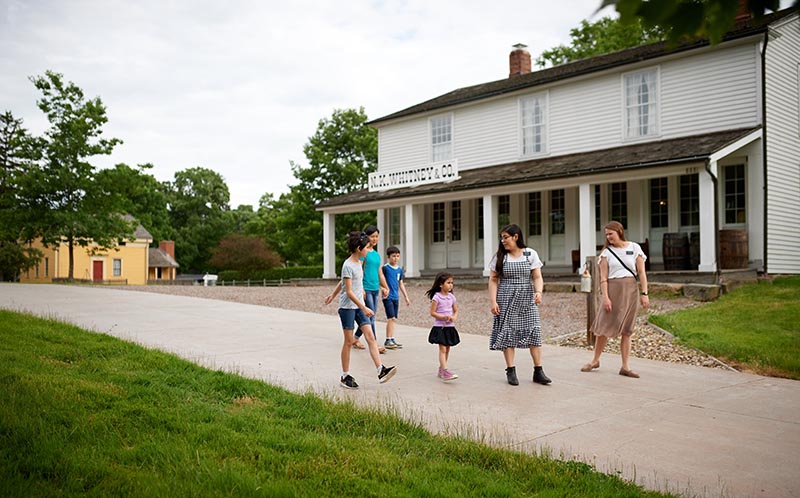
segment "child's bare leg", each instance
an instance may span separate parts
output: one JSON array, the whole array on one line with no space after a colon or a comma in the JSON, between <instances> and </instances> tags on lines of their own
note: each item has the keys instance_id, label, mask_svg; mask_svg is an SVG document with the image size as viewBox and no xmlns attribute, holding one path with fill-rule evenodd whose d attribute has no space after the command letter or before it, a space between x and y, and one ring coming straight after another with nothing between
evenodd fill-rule
<instances>
[{"instance_id":1,"label":"child's bare leg","mask_svg":"<svg viewBox=\"0 0 800 498\"><path fill-rule=\"evenodd\" d=\"M451 348L450 346L446 346L445 357L445 362L448 362L449 360L449 355Z\"/></svg>"},{"instance_id":2,"label":"child's bare leg","mask_svg":"<svg viewBox=\"0 0 800 498\"><path fill-rule=\"evenodd\" d=\"M368 347L370 355L376 367L380 367L382 363L380 359L378 348L377 341L374 336L371 332L371 327L369 323L365 323L361 328L364 337L367 342Z\"/></svg>"},{"instance_id":3,"label":"child's bare leg","mask_svg":"<svg viewBox=\"0 0 800 498\"><path fill-rule=\"evenodd\" d=\"M447 353L449 348L446 346L440 344L438 347L439 349L439 353L438 355L439 359L440 369L445 369L447 364Z\"/></svg>"},{"instance_id":4,"label":"child's bare leg","mask_svg":"<svg viewBox=\"0 0 800 498\"><path fill-rule=\"evenodd\" d=\"M353 340L353 330L344 329L343 332L344 337L342 349L341 356L342 372L349 372L350 362L350 353Z\"/></svg>"},{"instance_id":5,"label":"child's bare leg","mask_svg":"<svg viewBox=\"0 0 800 498\"><path fill-rule=\"evenodd\" d=\"M391 318L387 320L386 331L386 338L389 339L394 337L394 330L395 326L396 318Z\"/></svg>"}]
</instances>

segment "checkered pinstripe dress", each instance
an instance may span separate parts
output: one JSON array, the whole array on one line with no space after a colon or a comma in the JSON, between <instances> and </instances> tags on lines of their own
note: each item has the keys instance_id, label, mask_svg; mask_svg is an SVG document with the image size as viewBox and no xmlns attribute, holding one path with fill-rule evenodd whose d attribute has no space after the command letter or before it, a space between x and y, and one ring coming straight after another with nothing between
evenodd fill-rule
<instances>
[{"instance_id":1,"label":"checkered pinstripe dress","mask_svg":"<svg viewBox=\"0 0 800 498\"><path fill-rule=\"evenodd\" d=\"M531 275L532 267L527 257L520 261L509 261L506 254L503 265L503 274L499 281L497 293L497 301L500 311L499 315L494 316L493 326L490 341L490 350L502 350L510 347L517 348L528 348L532 346L542 346L541 322L537 306L534 302L534 293Z\"/></svg>"}]
</instances>

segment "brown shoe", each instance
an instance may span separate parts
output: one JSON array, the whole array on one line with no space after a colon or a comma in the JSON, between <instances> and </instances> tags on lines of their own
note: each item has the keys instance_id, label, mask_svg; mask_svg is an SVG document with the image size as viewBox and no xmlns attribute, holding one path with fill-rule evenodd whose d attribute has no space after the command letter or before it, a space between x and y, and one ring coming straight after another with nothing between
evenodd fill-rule
<instances>
[{"instance_id":1,"label":"brown shoe","mask_svg":"<svg viewBox=\"0 0 800 498\"><path fill-rule=\"evenodd\" d=\"M623 368L621 368L619 372L619 375L628 377L633 378L640 378L639 374L632 370L627 370Z\"/></svg>"},{"instance_id":2,"label":"brown shoe","mask_svg":"<svg viewBox=\"0 0 800 498\"><path fill-rule=\"evenodd\" d=\"M581 372L590 372L594 369L598 369L600 366L599 361L595 364L594 364L590 362L581 367Z\"/></svg>"}]
</instances>

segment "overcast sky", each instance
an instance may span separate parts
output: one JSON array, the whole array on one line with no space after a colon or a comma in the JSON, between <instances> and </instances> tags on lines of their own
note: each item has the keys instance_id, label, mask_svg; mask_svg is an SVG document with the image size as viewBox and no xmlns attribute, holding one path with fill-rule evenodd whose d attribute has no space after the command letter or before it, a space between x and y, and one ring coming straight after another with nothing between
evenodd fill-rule
<instances>
[{"instance_id":1,"label":"overcast sky","mask_svg":"<svg viewBox=\"0 0 800 498\"><path fill-rule=\"evenodd\" d=\"M569 41L569 31L583 19L595 20L614 11L607 9L595 16L600 0L551 1L423 0L391 1L349 0L345 2L314 0L267 1L151 0L0 0L0 112L10 110L34 134L45 132L49 123L35 104L40 95L28 78L53 69L83 89L88 99L99 96L107 107L109 120L104 135L124 140L111 156L94 158L93 164L104 167L123 162L131 166L149 162L156 166L151 172L159 181L172 180L174 172L198 165L221 173L230 189L232 208L244 203L256 206L263 193L281 194L296 182L288 161L307 164L302 148L321 120L337 108L363 108L372 120L461 87L508 77L508 55L514 43L526 43L534 59L544 50Z\"/></svg>"}]
</instances>

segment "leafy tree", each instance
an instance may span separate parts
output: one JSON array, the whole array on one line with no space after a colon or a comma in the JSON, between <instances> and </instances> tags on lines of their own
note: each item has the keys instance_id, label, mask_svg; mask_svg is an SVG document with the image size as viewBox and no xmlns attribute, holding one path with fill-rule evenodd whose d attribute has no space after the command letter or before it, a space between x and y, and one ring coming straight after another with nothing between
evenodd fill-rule
<instances>
[{"instance_id":1,"label":"leafy tree","mask_svg":"<svg viewBox=\"0 0 800 498\"><path fill-rule=\"evenodd\" d=\"M275 230L264 234L269 242L287 263L304 265L319 264L322 259L322 213L315 211L315 205L325 199L364 188L367 184L368 174L377 168L377 131L366 124L368 119L363 108L357 109L334 110L331 116L320 120L316 131L303 148L309 163L307 167L291 162L293 173L300 183L290 187L290 193L280 195L280 199L263 198L258 214L263 226ZM336 216L336 240L343 240L348 231L362 228L367 224L376 222L375 210L365 212Z\"/></svg>"},{"instance_id":2,"label":"leafy tree","mask_svg":"<svg viewBox=\"0 0 800 498\"><path fill-rule=\"evenodd\" d=\"M155 241L173 239L174 231L170 223L167 207L167 193L164 185L146 171L154 167L150 163L138 165L135 169L121 162L113 168L97 171L97 180L102 191L110 195L115 194L120 197L121 211L131 215L153 235Z\"/></svg>"},{"instance_id":3,"label":"leafy tree","mask_svg":"<svg viewBox=\"0 0 800 498\"><path fill-rule=\"evenodd\" d=\"M271 251L263 239L259 237L248 236L237 233L231 233L223 238L215 250L209 262L219 270L236 270L245 274L260 270L268 270L280 263L278 256Z\"/></svg>"},{"instance_id":4,"label":"leafy tree","mask_svg":"<svg viewBox=\"0 0 800 498\"><path fill-rule=\"evenodd\" d=\"M94 243L100 251L115 247L119 239L131 239L134 228L133 223L124 219L118 196L103 192L95 180L95 168L87 160L92 156L111 153L120 140L101 138L103 124L107 122L106 109L99 97L85 100L83 91L72 82L64 83L62 74L47 71L44 76L30 78L36 88L42 92L42 97L36 104L46 114L51 126L42 139L43 166L31 170L30 184L34 190L35 201L28 207L36 212L37 230L41 232L43 244L49 245L66 242L69 254L69 280L74 277L74 246L87 247Z\"/></svg>"},{"instance_id":5,"label":"leafy tree","mask_svg":"<svg viewBox=\"0 0 800 498\"><path fill-rule=\"evenodd\" d=\"M554 66L577 60L663 40L664 36L664 30L658 27L645 27L642 22L636 21L624 23L617 19L606 17L592 23L582 20L579 28L574 28L570 31L571 45L560 45L545 51L537 58L536 64L541 67L545 67L548 63Z\"/></svg>"},{"instance_id":6,"label":"leafy tree","mask_svg":"<svg viewBox=\"0 0 800 498\"><path fill-rule=\"evenodd\" d=\"M674 44L686 38L708 38L712 44L720 43L727 32L733 28L740 8L740 0L659 0L655 1L633 0L603 0L600 9L610 5L614 5L623 23L634 23L640 21L647 29L659 26L665 30L666 38ZM762 17L766 11L777 11L780 7L780 0L745 0L744 7L745 11L757 18ZM792 8L797 8L800 2L796 0Z\"/></svg>"},{"instance_id":7,"label":"leafy tree","mask_svg":"<svg viewBox=\"0 0 800 498\"><path fill-rule=\"evenodd\" d=\"M236 208L227 212L229 221L228 222L229 231L233 233L248 234L247 230L252 221L257 217L252 205L240 205Z\"/></svg>"},{"instance_id":8,"label":"leafy tree","mask_svg":"<svg viewBox=\"0 0 800 498\"><path fill-rule=\"evenodd\" d=\"M0 114L0 281L15 278L19 272L33 267L41 256L40 252L24 245L32 238L33 233L27 233L25 227L31 216L23 206L27 204L28 191L25 187L25 181L38 155L37 141L28 134L21 119L14 118L10 110Z\"/></svg>"},{"instance_id":9,"label":"leafy tree","mask_svg":"<svg viewBox=\"0 0 800 498\"><path fill-rule=\"evenodd\" d=\"M175 228L175 236L176 258L183 269L188 272L205 270L211 257L213 248L217 247L222 237L231 231L227 227L229 207L229 190L222 176L212 170L200 167L194 167L175 173L173 182L167 184L169 217L171 225Z\"/></svg>"}]
</instances>

